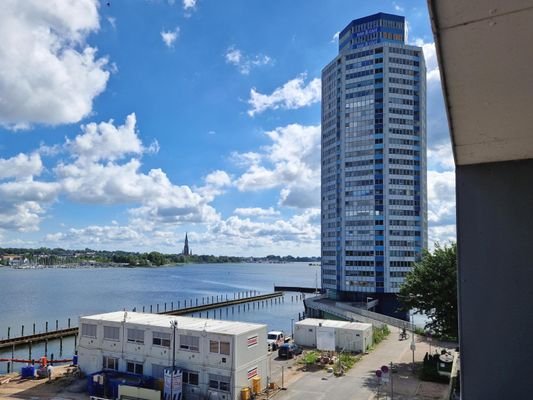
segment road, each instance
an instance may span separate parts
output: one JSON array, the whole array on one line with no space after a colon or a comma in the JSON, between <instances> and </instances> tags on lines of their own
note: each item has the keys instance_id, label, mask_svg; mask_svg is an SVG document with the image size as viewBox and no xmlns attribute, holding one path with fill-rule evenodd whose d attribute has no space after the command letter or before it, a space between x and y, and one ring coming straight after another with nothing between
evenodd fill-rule
<instances>
[{"instance_id":1,"label":"road","mask_svg":"<svg viewBox=\"0 0 533 400\"><path fill-rule=\"evenodd\" d=\"M323 370L295 375L292 380L286 384L287 390L279 392L275 397L276 400L320 400L325 399L330 400L335 399L368 400L374 397L376 393L376 382L375 371L383 365L387 365L391 362L398 363L403 362L410 351L410 340L398 341L398 328L391 328L391 334L371 352L363 357L345 376L336 377Z\"/></svg>"}]
</instances>

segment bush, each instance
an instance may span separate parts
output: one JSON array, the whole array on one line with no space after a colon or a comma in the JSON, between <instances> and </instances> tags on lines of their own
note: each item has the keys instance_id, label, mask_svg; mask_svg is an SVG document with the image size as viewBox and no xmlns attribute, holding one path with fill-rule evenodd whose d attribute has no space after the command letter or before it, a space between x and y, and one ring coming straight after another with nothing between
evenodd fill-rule
<instances>
[{"instance_id":1,"label":"bush","mask_svg":"<svg viewBox=\"0 0 533 400\"><path fill-rule=\"evenodd\" d=\"M320 354L316 351L308 351L310 352L305 352L302 358L301 357L301 362L308 366L311 365L315 364L320 357Z\"/></svg>"}]
</instances>

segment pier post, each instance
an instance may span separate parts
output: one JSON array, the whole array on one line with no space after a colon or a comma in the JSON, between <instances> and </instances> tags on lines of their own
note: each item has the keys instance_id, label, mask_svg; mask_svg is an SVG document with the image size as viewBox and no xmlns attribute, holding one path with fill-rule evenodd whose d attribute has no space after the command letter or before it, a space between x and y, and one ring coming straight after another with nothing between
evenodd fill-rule
<instances>
[{"instance_id":1,"label":"pier post","mask_svg":"<svg viewBox=\"0 0 533 400\"><path fill-rule=\"evenodd\" d=\"M153 311L153 307L154 306L150 305L150 313L154 312Z\"/></svg>"},{"instance_id":2,"label":"pier post","mask_svg":"<svg viewBox=\"0 0 533 400\"><path fill-rule=\"evenodd\" d=\"M68 318L68 328L72 327L71 326L71 318Z\"/></svg>"},{"instance_id":3,"label":"pier post","mask_svg":"<svg viewBox=\"0 0 533 400\"><path fill-rule=\"evenodd\" d=\"M214 301L214 296L211 296L211 303L215 302Z\"/></svg>"},{"instance_id":4,"label":"pier post","mask_svg":"<svg viewBox=\"0 0 533 400\"><path fill-rule=\"evenodd\" d=\"M45 326L45 332L48 332L48 321L46 321Z\"/></svg>"},{"instance_id":5,"label":"pier post","mask_svg":"<svg viewBox=\"0 0 533 400\"><path fill-rule=\"evenodd\" d=\"M232 308L232 314L234 314L234 306L232 306L231 310Z\"/></svg>"},{"instance_id":6,"label":"pier post","mask_svg":"<svg viewBox=\"0 0 533 400\"><path fill-rule=\"evenodd\" d=\"M48 339L46 339L45 342L44 350L45 356L47 356L48 346Z\"/></svg>"},{"instance_id":7,"label":"pier post","mask_svg":"<svg viewBox=\"0 0 533 400\"><path fill-rule=\"evenodd\" d=\"M167 304L165 301L164 306L164 311L167 311Z\"/></svg>"},{"instance_id":8,"label":"pier post","mask_svg":"<svg viewBox=\"0 0 533 400\"><path fill-rule=\"evenodd\" d=\"M7 365L7 374L11 373L10 372L10 363L8 360Z\"/></svg>"},{"instance_id":9,"label":"pier post","mask_svg":"<svg viewBox=\"0 0 533 400\"><path fill-rule=\"evenodd\" d=\"M74 349L76 352L77 344L77 335L78 337L77 333L75 336L74 334Z\"/></svg>"},{"instance_id":10,"label":"pier post","mask_svg":"<svg viewBox=\"0 0 533 400\"><path fill-rule=\"evenodd\" d=\"M171 310L174 310L174 305L172 300L171 305Z\"/></svg>"},{"instance_id":11,"label":"pier post","mask_svg":"<svg viewBox=\"0 0 533 400\"><path fill-rule=\"evenodd\" d=\"M202 297L202 305L206 304L205 303L205 299L206 298Z\"/></svg>"},{"instance_id":12,"label":"pier post","mask_svg":"<svg viewBox=\"0 0 533 400\"><path fill-rule=\"evenodd\" d=\"M202 316L202 314L200 311L199 313L199 318L203 317Z\"/></svg>"},{"instance_id":13,"label":"pier post","mask_svg":"<svg viewBox=\"0 0 533 400\"><path fill-rule=\"evenodd\" d=\"M229 310L230 309L226 308L226 317L228 314Z\"/></svg>"},{"instance_id":14,"label":"pier post","mask_svg":"<svg viewBox=\"0 0 533 400\"><path fill-rule=\"evenodd\" d=\"M207 313L206 317L208 320L209 316L209 312L207 309L206 315Z\"/></svg>"},{"instance_id":15,"label":"pier post","mask_svg":"<svg viewBox=\"0 0 533 400\"><path fill-rule=\"evenodd\" d=\"M21 332L21 336L24 336L24 325L22 325Z\"/></svg>"},{"instance_id":16,"label":"pier post","mask_svg":"<svg viewBox=\"0 0 533 400\"><path fill-rule=\"evenodd\" d=\"M145 306L143 306L142 311L143 309L143 314L145 311Z\"/></svg>"},{"instance_id":17,"label":"pier post","mask_svg":"<svg viewBox=\"0 0 533 400\"><path fill-rule=\"evenodd\" d=\"M226 301L228 301L228 294L224 295L226 296Z\"/></svg>"},{"instance_id":18,"label":"pier post","mask_svg":"<svg viewBox=\"0 0 533 400\"><path fill-rule=\"evenodd\" d=\"M185 298L184 303L184 308L188 307L187 306L187 301Z\"/></svg>"},{"instance_id":19,"label":"pier post","mask_svg":"<svg viewBox=\"0 0 533 400\"><path fill-rule=\"evenodd\" d=\"M11 338L10 337L10 332L11 328L9 326L8 328L7 339Z\"/></svg>"},{"instance_id":20,"label":"pier post","mask_svg":"<svg viewBox=\"0 0 533 400\"><path fill-rule=\"evenodd\" d=\"M58 330L58 320L56 320L56 330Z\"/></svg>"},{"instance_id":21,"label":"pier post","mask_svg":"<svg viewBox=\"0 0 533 400\"><path fill-rule=\"evenodd\" d=\"M28 346L29 354L28 359L31 360L32 360L32 342L30 341Z\"/></svg>"},{"instance_id":22,"label":"pier post","mask_svg":"<svg viewBox=\"0 0 533 400\"><path fill-rule=\"evenodd\" d=\"M198 298L196 298L196 306L198 306Z\"/></svg>"},{"instance_id":23,"label":"pier post","mask_svg":"<svg viewBox=\"0 0 533 400\"><path fill-rule=\"evenodd\" d=\"M156 309L157 311L155 312L159 313L159 303L156 304Z\"/></svg>"},{"instance_id":24,"label":"pier post","mask_svg":"<svg viewBox=\"0 0 533 400\"><path fill-rule=\"evenodd\" d=\"M60 345L60 357L62 356L63 350L63 340L61 335L59 339Z\"/></svg>"},{"instance_id":25,"label":"pier post","mask_svg":"<svg viewBox=\"0 0 533 400\"><path fill-rule=\"evenodd\" d=\"M177 307L179 310L180 306L180 301L178 301L178 307Z\"/></svg>"}]
</instances>

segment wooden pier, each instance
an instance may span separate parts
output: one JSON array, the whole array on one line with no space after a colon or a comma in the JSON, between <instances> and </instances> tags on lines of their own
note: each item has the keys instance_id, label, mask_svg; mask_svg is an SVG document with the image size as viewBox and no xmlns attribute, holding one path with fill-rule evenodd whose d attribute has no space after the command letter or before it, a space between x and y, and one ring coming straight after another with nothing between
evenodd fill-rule
<instances>
[{"instance_id":1,"label":"wooden pier","mask_svg":"<svg viewBox=\"0 0 533 400\"><path fill-rule=\"evenodd\" d=\"M48 332L40 333L24 336L0 340L0 349L5 348L10 348L14 346L26 345L30 343L37 343L49 340L72 336L78 334L78 327L73 327L71 328L61 329Z\"/></svg>"},{"instance_id":2,"label":"wooden pier","mask_svg":"<svg viewBox=\"0 0 533 400\"><path fill-rule=\"evenodd\" d=\"M248 297L238 299L228 300L195 306L179 309L168 311L163 311L158 314L173 315L177 315L175 316L183 315L215 309L253 302L266 300L280 297L284 294L280 291L274 291L276 292Z\"/></svg>"},{"instance_id":3,"label":"wooden pier","mask_svg":"<svg viewBox=\"0 0 533 400\"><path fill-rule=\"evenodd\" d=\"M274 291L277 292L279 291L284 292L289 292L308 293L323 293L321 288L304 287L290 286L274 286Z\"/></svg>"},{"instance_id":4,"label":"wooden pier","mask_svg":"<svg viewBox=\"0 0 533 400\"><path fill-rule=\"evenodd\" d=\"M207 303L208 304L198 304L198 299L196 299L196 305L165 311L156 312L156 314L169 315L185 315L199 312L228 307L259 301L263 301L278 298L283 296L283 292L276 291L271 293L255 295L256 296L247 296ZM11 348L22 345L30 345L55 339L61 339L67 337L78 335L79 327L70 327L72 328L61 329L35 334L4 339L0 340L0 349L7 348Z\"/></svg>"}]
</instances>

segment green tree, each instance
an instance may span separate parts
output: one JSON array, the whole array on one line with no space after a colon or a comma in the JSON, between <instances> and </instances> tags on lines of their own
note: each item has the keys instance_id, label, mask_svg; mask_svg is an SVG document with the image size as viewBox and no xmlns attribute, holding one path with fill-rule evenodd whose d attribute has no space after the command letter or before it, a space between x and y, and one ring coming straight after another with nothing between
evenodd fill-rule
<instances>
[{"instance_id":1,"label":"green tree","mask_svg":"<svg viewBox=\"0 0 533 400\"><path fill-rule=\"evenodd\" d=\"M444 336L454 338L458 338L457 280L456 247L455 243L443 247L437 242L433 254L425 250L421 260L415 264L411 272L407 275L399 293L399 298L405 310L415 309L427 315L429 319L426 327L439 336Z\"/></svg>"}]
</instances>

